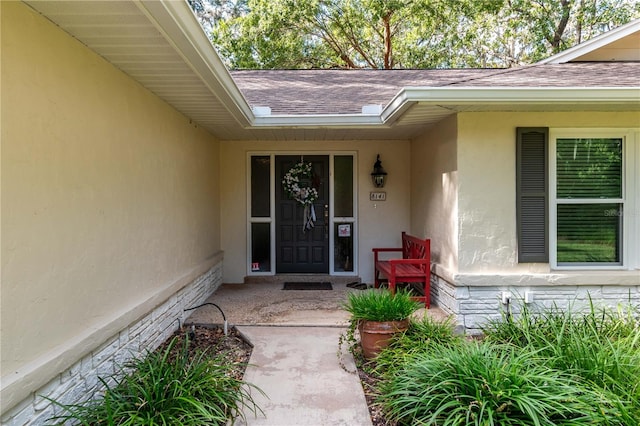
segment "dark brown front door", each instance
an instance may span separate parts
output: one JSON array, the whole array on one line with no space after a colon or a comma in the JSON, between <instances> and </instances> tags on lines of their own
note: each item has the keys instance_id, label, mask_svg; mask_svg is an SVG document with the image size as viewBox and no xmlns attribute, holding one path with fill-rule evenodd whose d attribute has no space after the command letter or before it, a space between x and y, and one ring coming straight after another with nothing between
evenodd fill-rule
<instances>
[{"instance_id":1,"label":"dark brown front door","mask_svg":"<svg viewBox=\"0 0 640 426\"><path fill-rule=\"evenodd\" d=\"M300 156L276 156L275 166L276 172L276 273L312 273L327 274L329 269L328 209L329 205L329 156ZM309 180L304 180L300 185L314 187L318 192L318 198L313 204L316 220L312 222L313 226L305 227L304 206L295 200L291 199L286 192L282 183L284 176L295 165L300 162L302 158L305 163L312 163L313 177Z\"/></svg>"}]
</instances>

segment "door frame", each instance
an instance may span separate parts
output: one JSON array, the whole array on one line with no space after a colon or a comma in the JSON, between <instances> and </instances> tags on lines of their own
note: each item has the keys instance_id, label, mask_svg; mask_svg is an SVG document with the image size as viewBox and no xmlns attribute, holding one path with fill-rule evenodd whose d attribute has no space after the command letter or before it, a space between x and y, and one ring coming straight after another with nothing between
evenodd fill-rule
<instances>
[{"instance_id":1,"label":"door frame","mask_svg":"<svg viewBox=\"0 0 640 426\"><path fill-rule=\"evenodd\" d=\"M357 152L349 150L341 151L290 151L248 151L246 156L246 276L271 276L276 275L276 252L275 248L276 236L276 225L275 221L276 213L275 197L276 185L281 183L275 181L275 156L309 156L316 155L329 157L329 275L338 276L358 276L358 243L359 239L358 222L358 161ZM335 156L352 156L353 160L353 217L334 217L334 160ZM270 160L270 193L269 197L270 203L270 217L251 217L251 160L252 156L268 156ZM270 271L252 271L252 223L270 223ZM336 271L334 252L336 243L333 231L336 223L351 223L353 236L353 271Z\"/></svg>"}]
</instances>

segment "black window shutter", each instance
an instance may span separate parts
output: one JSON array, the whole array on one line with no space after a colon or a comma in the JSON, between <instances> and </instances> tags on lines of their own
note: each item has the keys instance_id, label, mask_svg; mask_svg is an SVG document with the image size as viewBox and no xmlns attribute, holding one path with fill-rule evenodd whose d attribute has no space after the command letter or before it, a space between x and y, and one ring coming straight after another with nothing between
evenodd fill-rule
<instances>
[{"instance_id":1,"label":"black window shutter","mask_svg":"<svg viewBox=\"0 0 640 426\"><path fill-rule=\"evenodd\" d=\"M522 263L533 262L549 262L548 237L548 128L517 128L516 168L517 216L518 262Z\"/></svg>"}]
</instances>

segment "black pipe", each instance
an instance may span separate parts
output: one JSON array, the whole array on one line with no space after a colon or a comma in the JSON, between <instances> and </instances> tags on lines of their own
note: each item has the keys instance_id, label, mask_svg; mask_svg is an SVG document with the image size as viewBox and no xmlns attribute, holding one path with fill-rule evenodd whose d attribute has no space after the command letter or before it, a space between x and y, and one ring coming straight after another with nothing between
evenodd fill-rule
<instances>
[{"instance_id":1,"label":"black pipe","mask_svg":"<svg viewBox=\"0 0 640 426\"><path fill-rule=\"evenodd\" d=\"M185 313L187 311L194 310L201 307L208 305L211 305L216 307L220 312L223 318L224 323L223 326L224 335L227 336L228 334L228 326L225 314L224 313L220 307L214 303L212 303L208 302L197 306L185 309L184 308Z\"/></svg>"}]
</instances>

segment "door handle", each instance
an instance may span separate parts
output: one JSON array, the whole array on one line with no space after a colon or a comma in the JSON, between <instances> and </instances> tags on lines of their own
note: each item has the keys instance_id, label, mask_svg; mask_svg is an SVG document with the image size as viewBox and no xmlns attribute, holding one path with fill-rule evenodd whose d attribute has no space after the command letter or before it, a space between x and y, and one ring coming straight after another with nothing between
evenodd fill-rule
<instances>
[{"instance_id":1,"label":"door handle","mask_svg":"<svg viewBox=\"0 0 640 426\"><path fill-rule=\"evenodd\" d=\"M329 237L329 217L328 204L325 204L324 207L324 219L325 235L325 239L328 239Z\"/></svg>"}]
</instances>

